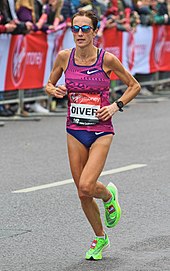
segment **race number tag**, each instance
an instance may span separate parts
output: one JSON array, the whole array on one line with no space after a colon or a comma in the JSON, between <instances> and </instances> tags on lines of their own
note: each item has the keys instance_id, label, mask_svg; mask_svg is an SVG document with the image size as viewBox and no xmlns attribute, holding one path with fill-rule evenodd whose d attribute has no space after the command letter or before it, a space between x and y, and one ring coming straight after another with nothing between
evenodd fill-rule
<instances>
[{"instance_id":1,"label":"race number tag","mask_svg":"<svg viewBox=\"0 0 170 271\"><path fill-rule=\"evenodd\" d=\"M70 106L70 118L72 122L73 123L79 125L85 126L94 125L98 123L99 123L99 119L96 117L96 113L98 109L100 109L101 100L100 95L101 94L78 93L71 93L69 94Z\"/></svg>"}]
</instances>

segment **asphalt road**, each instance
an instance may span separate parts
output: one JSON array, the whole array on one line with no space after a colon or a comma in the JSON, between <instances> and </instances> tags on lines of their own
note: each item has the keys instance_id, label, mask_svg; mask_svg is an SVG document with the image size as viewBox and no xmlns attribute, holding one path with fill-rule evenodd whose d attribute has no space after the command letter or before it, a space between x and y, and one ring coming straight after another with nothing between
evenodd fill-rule
<instances>
[{"instance_id":1,"label":"asphalt road","mask_svg":"<svg viewBox=\"0 0 170 271\"><path fill-rule=\"evenodd\" d=\"M170 169L170 97L162 97L159 99L139 100L130 104L122 113L117 113L113 119L116 131L104 171L119 169L100 178L106 185L110 180L115 183L119 191L119 198L122 210L122 217L119 223L115 228L107 230L111 243L111 248L101 261L97 262L88 261L84 259L85 253L93 239L93 233L81 209L74 184L69 180L71 176L67 156L65 125L65 117L44 117L39 121L26 121L6 122L4 127L0 127L0 271L144 271L170 271L170 265ZM132 169L120 172L119 168L132 165ZM102 218L104 213L102 202L98 200ZM146 166L133 168L134 164ZM22 189L32 188L32 191L26 190L22 192ZM41 186L52 183L51 187ZM66 180L66 185L61 181ZM38 190L33 189L38 186Z\"/></svg>"}]
</instances>

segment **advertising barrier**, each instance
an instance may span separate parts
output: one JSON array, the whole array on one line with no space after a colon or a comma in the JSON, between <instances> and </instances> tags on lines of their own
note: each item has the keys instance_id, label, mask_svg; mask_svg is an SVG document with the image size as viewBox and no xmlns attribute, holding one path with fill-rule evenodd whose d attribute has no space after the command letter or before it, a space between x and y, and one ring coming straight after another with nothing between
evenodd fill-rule
<instances>
[{"instance_id":1,"label":"advertising barrier","mask_svg":"<svg viewBox=\"0 0 170 271\"><path fill-rule=\"evenodd\" d=\"M54 61L59 50L67 48L72 48L75 46L70 29L64 28L56 32L47 34L40 32L33 33L26 35L17 35L13 36L9 34L0 34L0 91L7 91L9 90L39 88L43 87L47 82ZM116 28L106 29L103 34L103 37L99 46L116 55L123 64L133 75L138 74L148 74L160 71L170 71L170 26L163 25L146 27L139 25L135 33L127 32L119 32ZM111 79L116 79L116 76L112 72Z\"/></svg>"}]
</instances>

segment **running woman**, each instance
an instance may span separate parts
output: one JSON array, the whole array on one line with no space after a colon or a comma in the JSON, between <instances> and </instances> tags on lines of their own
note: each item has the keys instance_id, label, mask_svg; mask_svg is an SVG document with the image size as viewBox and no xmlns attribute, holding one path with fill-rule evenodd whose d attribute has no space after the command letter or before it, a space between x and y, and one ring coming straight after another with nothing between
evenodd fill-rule
<instances>
[{"instance_id":1,"label":"running woman","mask_svg":"<svg viewBox=\"0 0 170 271\"><path fill-rule=\"evenodd\" d=\"M86 254L86 259L98 260L102 259L102 253L109 245L109 238L105 231L101 221L99 209L94 198L102 199L105 210L105 224L109 229L117 225L121 215L121 209L118 202L118 190L114 184L110 183L105 187L98 179L103 169L106 159L114 134L114 130L111 119L114 114L119 111L123 111L123 106L130 102L136 96L140 90L140 85L132 75L125 69L117 58L112 54L94 46L93 42L98 30L98 20L95 14L91 11L80 11L73 16L71 23L76 48L63 50L59 52L50 75L46 88L47 93L57 98L63 98L67 93L68 97L68 112L66 125L68 152L71 171L76 186L83 210L95 233L95 238ZM127 85L127 89L117 102L110 104L109 99L110 75L112 71ZM63 72L65 73L65 85L56 85Z\"/></svg>"}]
</instances>

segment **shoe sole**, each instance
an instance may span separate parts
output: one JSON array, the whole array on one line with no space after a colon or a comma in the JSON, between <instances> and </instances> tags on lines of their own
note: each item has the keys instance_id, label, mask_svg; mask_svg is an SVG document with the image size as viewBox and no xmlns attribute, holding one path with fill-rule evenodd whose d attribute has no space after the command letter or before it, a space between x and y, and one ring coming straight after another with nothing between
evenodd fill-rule
<instances>
[{"instance_id":1,"label":"shoe sole","mask_svg":"<svg viewBox=\"0 0 170 271\"><path fill-rule=\"evenodd\" d=\"M103 248L102 253L104 252L104 254L109 250L110 246L110 242ZM97 259L96 257L96 259L92 256L89 258L84 258L87 260L95 261L102 260L102 257Z\"/></svg>"},{"instance_id":2,"label":"shoe sole","mask_svg":"<svg viewBox=\"0 0 170 271\"><path fill-rule=\"evenodd\" d=\"M116 226L118 223L120 219L121 215L121 210L118 200L118 190L116 186L111 182L106 186L108 187L112 187L116 193L114 193L115 197L116 205L117 205L116 210L117 214L117 218L113 225L109 225L105 219L105 224L108 228L112 228Z\"/></svg>"}]
</instances>

